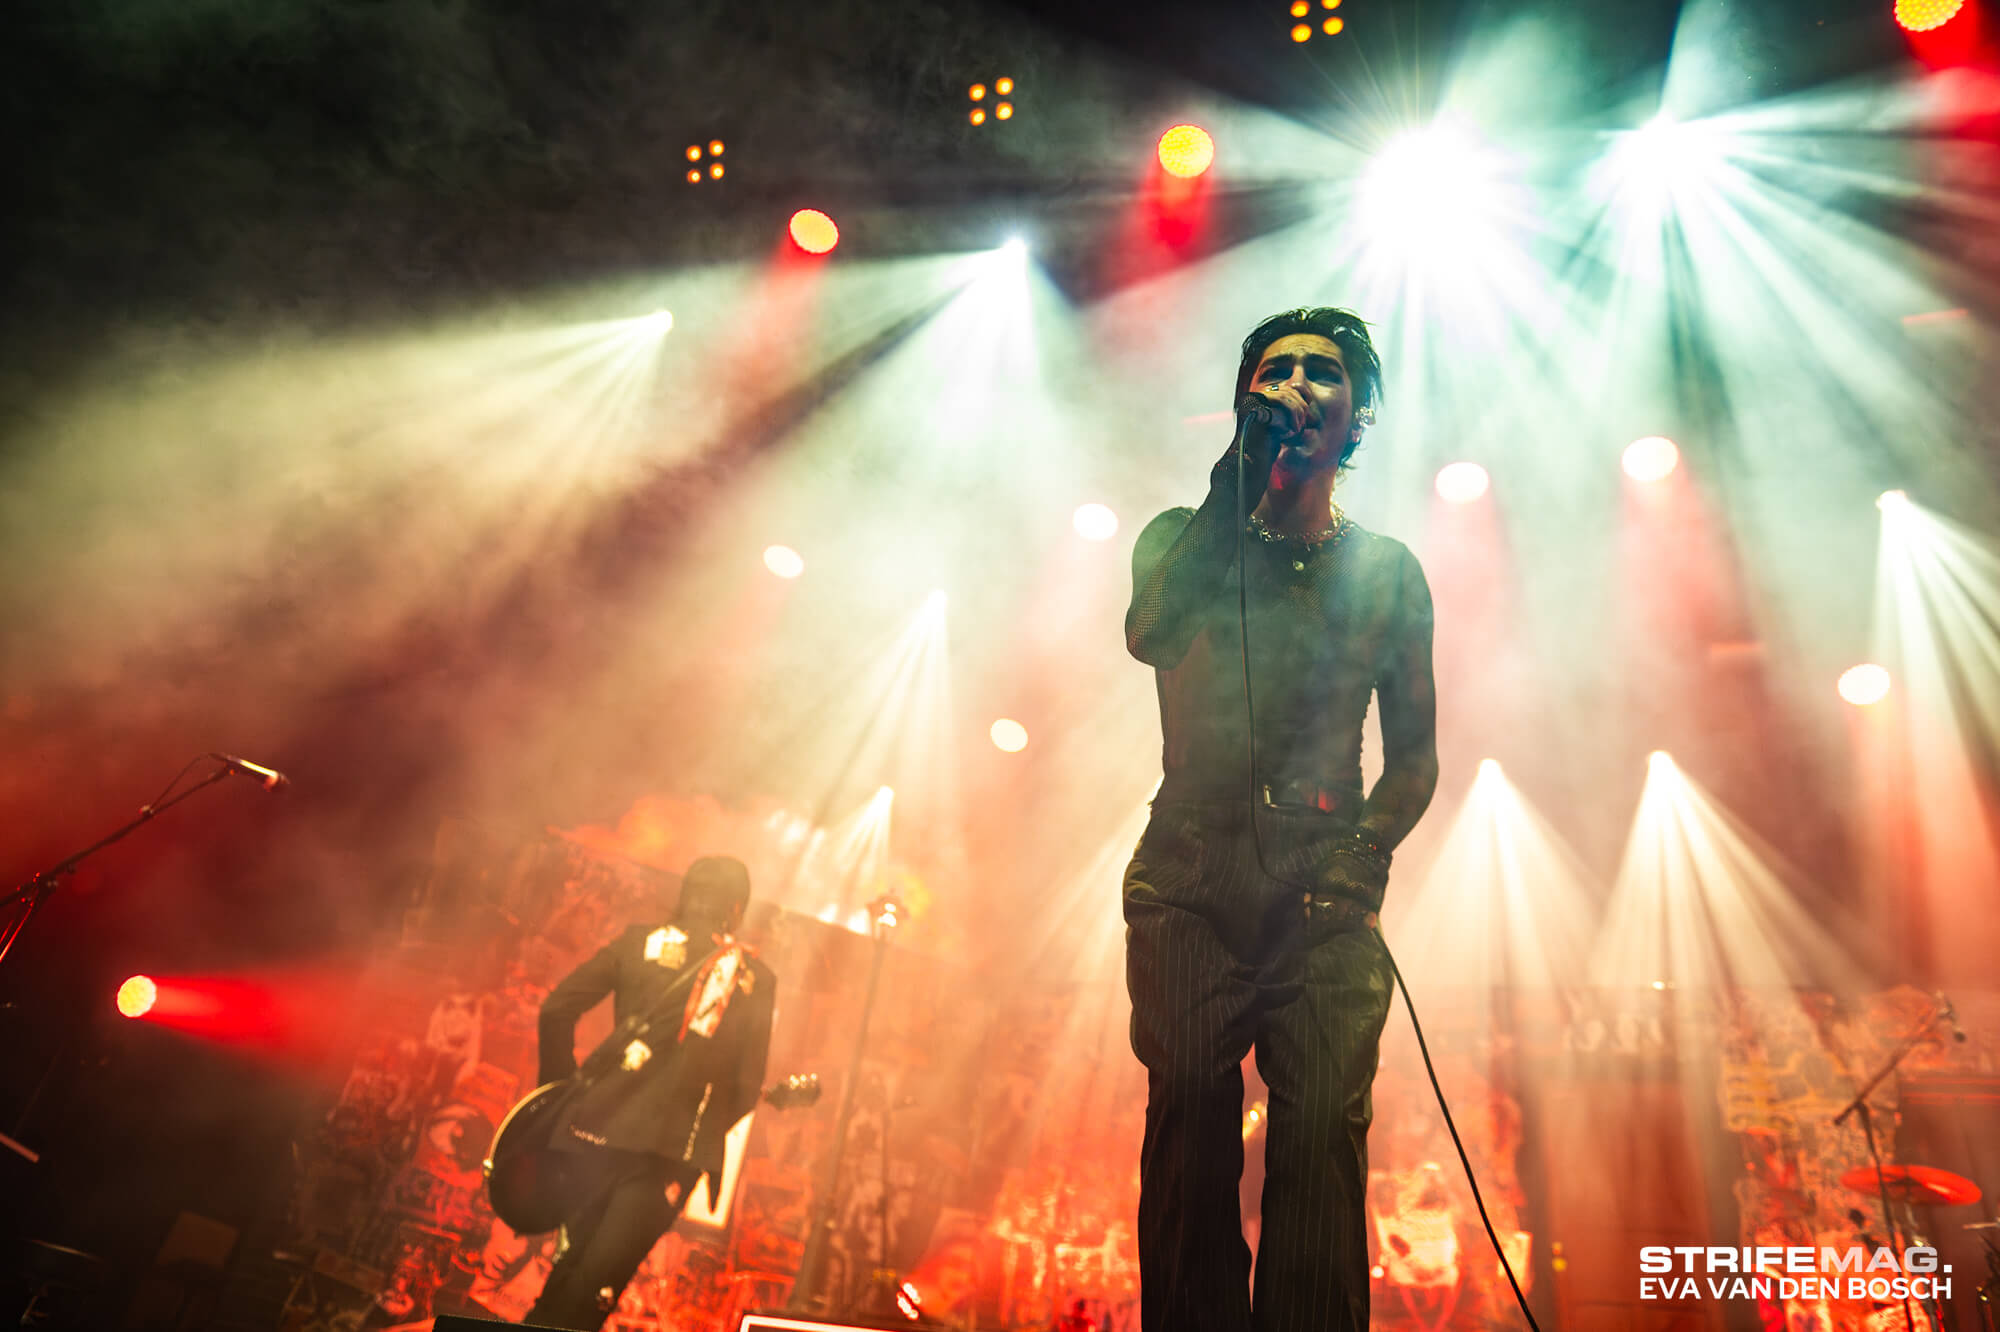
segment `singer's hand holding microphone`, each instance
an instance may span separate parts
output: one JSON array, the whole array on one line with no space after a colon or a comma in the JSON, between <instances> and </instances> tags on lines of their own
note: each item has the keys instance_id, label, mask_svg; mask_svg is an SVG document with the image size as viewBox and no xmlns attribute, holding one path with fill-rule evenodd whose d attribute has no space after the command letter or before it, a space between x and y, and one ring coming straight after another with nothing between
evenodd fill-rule
<instances>
[{"instance_id":1,"label":"singer's hand holding microphone","mask_svg":"<svg viewBox=\"0 0 2000 1332\"><path fill-rule=\"evenodd\" d=\"M1237 432L1229 448L1211 471L1211 485L1235 486L1239 448L1245 457L1244 478L1246 507L1254 507L1267 487L1277 448L1288 442L1296 441L1306 429L1318 424L1316 411L1300 391L1289 384L1279 384L1246 393L1237 406Z\"/></svg>"}]
</instances>

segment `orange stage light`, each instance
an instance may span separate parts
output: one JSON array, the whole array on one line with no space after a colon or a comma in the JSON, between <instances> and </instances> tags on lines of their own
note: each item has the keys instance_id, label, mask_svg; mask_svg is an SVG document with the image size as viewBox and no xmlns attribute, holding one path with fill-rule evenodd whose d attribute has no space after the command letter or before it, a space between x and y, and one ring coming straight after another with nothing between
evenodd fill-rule
<instances>
[{"instance_id":1,"label":"orange stage light","mask_svg":"<svg viewBox=\"0 0 2000 1332\"><path fill-rule=\"evenodd\" d=\"M1310 10L1309 0L1294 0L1290 10L1291 15L1295 18L1304 18Z\"/></svg>"},{"instance_id":2,"label":"orange stage light","mask_svg":"<svg viewBox=\"0 0 2000 1332\"><path fill-rule=\"evenodd\" d=\"M814 209L801 209L793 214L789 223L789 231L794 243L807 253L826 254L834 249L839 239L839 229L829 215Z\"/></svg>"},{"instance_id":3,"label":"orange stage light","mask_svg":"<svg viewBox=\"0 0 2000 1332\"><path fill-rule=\"evenodd\" d=\"M1210 135L1201 127L1182 123L1171 128L1162 135L1157 145L1157 156L1162 168L1171 175L1182 178L1194 178L1208 170L1214 159L1214 144Z\"/></svg>"},{"instance_id":4,"label":"orange stage light","mask_svg":"<svg viewBox=\"0 0 2000 1332\"><path fill-rule=\"evenodd\" d=\"M698 145L689 145L686 151L686 156L689 161L698 161L702 155L702 148Z\"/></svg>"},{"instance_id":5,"label":"orange stage light","mask_svg":"<svg viewBox=\"0 0 2000 1332\"><path fill-rule=\"evenodd\" d=\"M1290 30L1291 39L1296 43L1302 43L1308 40L1312 34L1312 30L1309 24L1299 23Z\"/></svg>"},{"instance_id":6,"label":"orange stage light","mask_svg":"<svg viewBox=\"0 0 2000 1332\"><path fill-rule=\"evenodd\" d=\"M1013 113L1012 103L1002 102L995 107L995 115L997 119L1004 120L1010 119Z\"/></svg>"},{"instance_id":7,"label":"orange stage light","mask_svg":"<svg viewBox=\"0 0 2000 1332\"><path fill-rule=\"evenodd\" d=\"M1009 77L1004 76L996 80L994 87L997 94L1004 96L1010 95L1014 89L1014 81Z\"/></svg>"},{"instance_id":8,"label":"orange stage light","mask_svg":"<svg viewBox=\"0 0 2000 1332\"><path fill-rule=\"evenodd\" d=\"M1904 29L1914 32L1928 32L1943 26L1957 16L1963 6L1964 0L1896 0L1894 11L1895 19Z\"/></svg>"},{"instance_id":9,"label":"orange stage light","mask_svg":"<svg viewBox=\"0 0 2000 1332\"><path fill-rule=\"evenodd\" d=\"M718 139L710 142L708 146L709 153L713 156L719 156L723 154L725 150L725 143Z\"/></svg>"},{"instance_id":10,"label":"orange stage light","mask_svg":"<svg viewBox=\"0 0 2000 1332\"><path fill-rule=\"evenodd\" d=\"M690 169L686 174L686 179L689 184L698 184L703 178L702 174L699 169Z\"/></svg>"},{"instance_id":11,"label":"orange stage light","mask_svg":"<svg viewBox=\"0 0 2000 1332\"><path fill-rule=\"evenodd\" d=\"M711 165L709 173L712 178L718 179L722 178L725 173L724 165L718 162Z\"/></svg>"},{"instance_id":12,"label":"orange stage light","mask_svg":"<svg viewBox=\"0 0 2000 1332\"><path fill-rule=\"evenodd\" d=\"M984 123L987 117L987 114L984 109L975 107L970 111L969 116L970 123L976 126Z\"/></svg>"},{"instance_id":13,"label":"orange stage light","mask_svg":"<svg viewBox=\"0 0 2000 1332\"><path fill-rule=\"evenodd\" d=\"M974 83L969 89L968 94L971 100L976 101L983 100L987 93L987 86L981 83Z\"/></svg>"},{"instance_id":14,"label":"orange stage light","mask_svg":"<svg viewBox=\"0 0 2000 1332\"><path fill-rule=\"evenodd\" d=\"M1338 17L1332 17L1325 20L1322 26L1324 32L1328 35L1336 35L1344 29L1344 20Z\"/></svg>"},{"instance_id":15,"label":"orange stage light","mask_svg":"<svg viewBox=\"0 0 2000 1332\"><path fill-rule=\"evenodd\" d=\"M151 978L143 975L135 975L123 982L116 992L116 1007L121 1014L129 1018L140 1018L151 1011L158 998L157 986Z\"/></svg>"}]
</instances>

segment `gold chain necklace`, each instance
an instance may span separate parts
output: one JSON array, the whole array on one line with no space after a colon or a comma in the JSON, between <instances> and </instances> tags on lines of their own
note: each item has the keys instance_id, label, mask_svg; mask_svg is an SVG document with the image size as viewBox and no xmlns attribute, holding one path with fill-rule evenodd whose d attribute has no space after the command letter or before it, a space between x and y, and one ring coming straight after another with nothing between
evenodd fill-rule
<instances>
[{"instance_id":1,"label":"gold chain necklace","mask_svg":"<svg viewBox=\"0 0 2000 1332\"><path fill-rule=\"evenodd\" d=\"M1336 501L1332 506L1332 526L1312 533L1296 534L1279 532L1269 527L1262 518L1253 513L1249 518L1249 530L1260 540L1268 544L1296 543L1312 547L1338 537L1344 532L1348 522Z\"/></svg>"}]
</instances>

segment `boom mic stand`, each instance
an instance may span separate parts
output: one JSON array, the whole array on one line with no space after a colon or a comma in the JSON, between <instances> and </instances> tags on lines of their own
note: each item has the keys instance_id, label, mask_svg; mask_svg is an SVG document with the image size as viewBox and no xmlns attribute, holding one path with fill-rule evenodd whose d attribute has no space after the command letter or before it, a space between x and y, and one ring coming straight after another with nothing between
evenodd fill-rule
<instances>
[{"instance_id":1,"label":"boom mic stand","mask_svg":"<svg viewBox=\"0 0 2000 1332\"><path fill-rule=\"evenodd\" d=\"M122 839L169 808L191 797L202 789L226 779L236 769L225 765L169 800L165 792L153 803L141 807L137 817L98 841L20 884L8 894L5 907L18 909L0 929L0 964L4 962L14 944L47 897L51 895L60 880L91 855ZM178 775L167 791L179 780Z\"/></svg>"},{"instance_id":2,"label":"boom mic stand","mask_svg":"<svg viewBox=\"0 0 2000 1332\"><path fill-rule=\"evenodd\" d=\"M1905 1246L1894 1213L1867 1100L1871 1092L1886 1079L1931 1031L1945 1014L1944 1007L1936 1002L1923 1022L1910 1032L1893 1052L1885 1064L1873 1074L1850 1101L1830 1122L1839 1127L1849 1116L1858 1114L1875 1172L1884 1218L1889 1228L1890 1238L1899 1251L1899 1263ZM1903 1298L1906 1332L1915 1332L1914 1319L1909 1297L1906 1293Z\"/></svg>"},{"instance_id":3,"label":"boom mic stand","mask_svg":"<svg viewBox=\"0 0 2000 1332\"><path fill-rule=\"evenodd\" d=\"M801 1255L798 1273L785 1309L789 1312L825 1312L831 1300L822 1293L841 1169L860 1076L865 1055L868 1031L891 935L898 924L902 905L893 895L884 895L868 905L874 947L862 1011L836 1116L834 1133L825 1183L815 1197L807 1239Z\"/></svg>"}]
</instances>

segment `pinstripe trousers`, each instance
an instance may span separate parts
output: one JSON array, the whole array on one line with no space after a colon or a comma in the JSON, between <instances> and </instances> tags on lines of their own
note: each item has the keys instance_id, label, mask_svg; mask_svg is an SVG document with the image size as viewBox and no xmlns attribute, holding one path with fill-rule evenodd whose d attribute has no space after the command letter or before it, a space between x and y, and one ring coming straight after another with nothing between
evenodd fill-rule
<instances>
[{"instance_id":1,"label":"pinstripe trousers","mask_svg":"<svg viewBox=\"0 0 2000 1332\"><path fill-rule=\"evenodd\" d=\"M1262 873L1244 802L1157 804L1127 872L1124 890L1132 1043L1149 1081L1138 1225L1143 1332L1362 1332L1369 1324L1369 1291L1365 1196L1370 1094L1394 979L1367 903L1301 892ZM1316 810L1279 808L1257 814L1270 870L1293 884L1314 885L1348 822ZM1243 1058L1252 1048L1270 1092L1261 1234L1253 1291L1237 1196L1242 1168Z\"/></svg>"}]
</instances>

